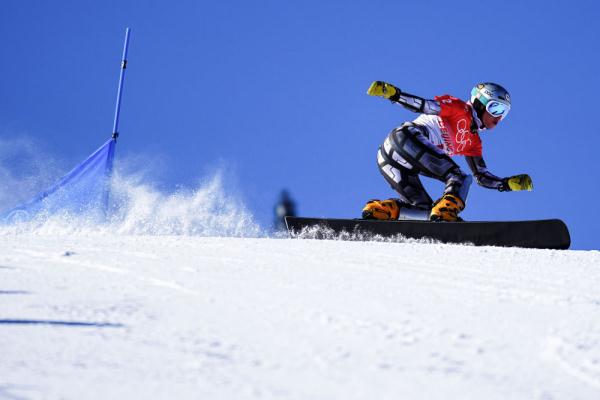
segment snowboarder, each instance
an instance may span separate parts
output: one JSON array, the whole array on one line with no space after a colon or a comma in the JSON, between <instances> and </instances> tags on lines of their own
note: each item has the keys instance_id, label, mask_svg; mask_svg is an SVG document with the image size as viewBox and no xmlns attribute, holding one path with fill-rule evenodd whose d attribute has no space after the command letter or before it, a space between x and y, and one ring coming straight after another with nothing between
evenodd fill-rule
<instances>
[{"instance_id":1,"label":"snowboarder","mask_svg":"<svg viewBox=\"0 0 600 400\"><path fill-rule=\"evenodd\" d=\"M394 190L398 192L399 198L369 201L363 209L362 216L366 219L391 220L404 219L417 219L437 221L460 221L458 214L465 209L466 197L473 177L463 172L450 156L464 155L478 185L501 191L533 190L532 179L526 174L501 178L489 172L482 156L482 144L478 133L485 129L493 129L509 112L511 104L510 95L502 86L494 83L481 83L472 88L470 101L466 102L449 95L437 96L433 101L403 92L398 88L386 82L374 81L366 93L372 96L379 96L398 104L411 111L421 114L413 122L406 122L389 134L377 152L377 161L381 173ZM420 175L433 178L445 183L445 189L442 197L434 203L420 182Z\"/></svg>"}]
</instances>

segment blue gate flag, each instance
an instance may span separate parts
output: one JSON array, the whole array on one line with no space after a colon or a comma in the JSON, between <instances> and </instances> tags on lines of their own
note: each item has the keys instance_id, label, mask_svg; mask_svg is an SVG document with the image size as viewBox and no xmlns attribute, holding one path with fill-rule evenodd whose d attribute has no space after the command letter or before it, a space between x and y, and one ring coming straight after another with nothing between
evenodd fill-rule
<instances>
[{"instance_id":1,"label":"blue gate flag","mask_svg":"<svg viewBox=\"0 0 600 400\"><path fill-rule=\"evenodd\" d=\"M28 202L0 214L0 221L5 223L26 222L45 218L56 215L82 216L96 220L102 220L107 214L111 175L115 149L115 139L109 139L84 161L63 177L50 188L38 194Z\"/></svg>"}]
</instances>

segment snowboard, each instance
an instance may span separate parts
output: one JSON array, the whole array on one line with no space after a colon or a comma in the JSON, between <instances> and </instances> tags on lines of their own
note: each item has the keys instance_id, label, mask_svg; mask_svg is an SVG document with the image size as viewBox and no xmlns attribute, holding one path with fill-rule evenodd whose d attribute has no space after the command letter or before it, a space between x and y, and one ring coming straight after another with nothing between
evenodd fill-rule
<instances>
[{"instance_id":1,"label":"snowboard","mask_svg":"<svg viewBox=\"0 0 600 400\"><path fill-rule=\"evenodd\" d=\"M299 238L313 238L320 239L337 238L355 240L369 240L376 236L387 238L401 237L411 239L429 239L443 243L464 243L479 246L492 246L549 249L568 249L570 245L570 237L568 229L565 223L558 219L519 221L479 221L457 222L437 222L410 220L386 221L355 219L339 219L296 217L287 216L285 220L290 237Z\"/></svg>"}]
</instances>

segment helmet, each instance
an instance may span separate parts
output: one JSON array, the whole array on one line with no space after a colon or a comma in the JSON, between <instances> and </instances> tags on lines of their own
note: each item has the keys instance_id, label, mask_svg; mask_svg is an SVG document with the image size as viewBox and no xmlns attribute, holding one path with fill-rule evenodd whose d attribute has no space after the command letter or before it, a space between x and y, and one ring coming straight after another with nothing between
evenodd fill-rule
<instances>
[{"instance_id":1,"label":"helmet","mask_svg":"<svg viewBox=\"0 0 600 400\"><path fill-rule=\"evenodd\" d=\"M484 111L488 111L492 116L504 118L510 109L511 103L510 96L506 89L499 85L494 83L487 82L478 84L471 90L471 103L479 118L482 119Z\"/></svg>"}]
</instances>

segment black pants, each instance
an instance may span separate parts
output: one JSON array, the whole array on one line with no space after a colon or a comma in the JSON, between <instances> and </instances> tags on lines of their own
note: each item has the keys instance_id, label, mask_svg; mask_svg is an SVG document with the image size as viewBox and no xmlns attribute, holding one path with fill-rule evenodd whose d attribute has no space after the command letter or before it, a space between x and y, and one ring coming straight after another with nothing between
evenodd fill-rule
<instances>
[{"instance_id":1,"label":"black pants","mask_svg":"<svg viewBox=\"0 0 600 400\"><path fill-rule=\"evenodd\" d=\"M406 123L391 132L379 150L377 155L378 165L381 173L394 190L398 192L401 201L418 209L428 210L432 208L433 202L423 186L419 176L421 175L436 179L445 183L444 194L452 194L458 196L465 202L472 179L470 175L465 174L455 162L440 149L434 146L427 138L428 134L426 128L410 123Z\"/></svg>"}]
</instances>

